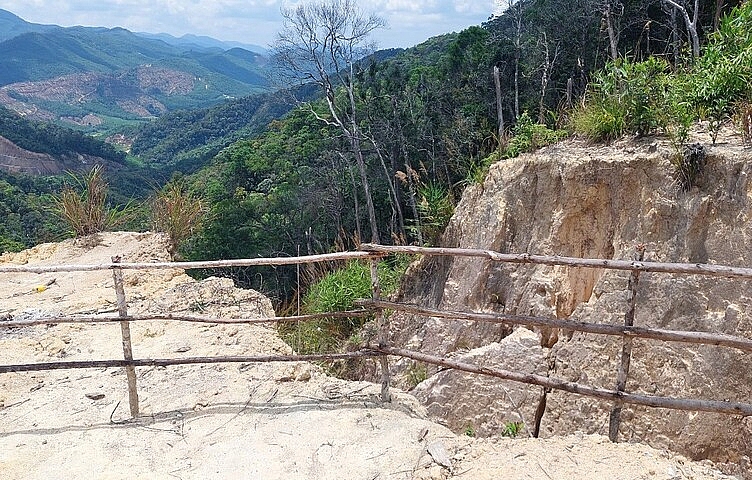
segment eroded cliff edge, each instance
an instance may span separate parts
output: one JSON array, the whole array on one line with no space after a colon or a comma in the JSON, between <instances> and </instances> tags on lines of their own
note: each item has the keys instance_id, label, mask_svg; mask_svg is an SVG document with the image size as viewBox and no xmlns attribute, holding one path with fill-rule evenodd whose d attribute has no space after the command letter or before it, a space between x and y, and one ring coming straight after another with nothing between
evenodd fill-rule
<instances>
[{"instance_id":1,"label":"eroded cliff edge","mask_svg":"<svg viewBox=\"0 0 752 480\"><path fill-rule=\"evenodd\" d=\"M492 166L483 183L467 189L444 235L443 246L489 249L502 252L633 260L637 246L645 246L645 260L752 266L752 184L752 151L730 133L711 146L708 136L695 132L695 140L705 144L707 165L691 190L683 193L675 180L670 141L659 138L626 139L609 146L591 146L574 139ZM628 272L494 263L483 259L428 257L413 266L398 300L432 307L566 318L580 321L623 324L627 303ZM512 332L506 327L401 315L392 317L394 343L432 353L483 358L486 364L544 374L599 387L614 389L621 339L568 332ZM607 433L610 403L508 383L499 383L429 370L433 375L414 389L431 413L456 430L468 426L481 435L499 434L505 423L523 418L529 431L537 429L542 437L577 431ZM627 391L658 395L748 402L752 396L752 357L732 349L636 340ZM638 285L635 325L734 334L752 339L752 285L749 281L696 276L642 274ZM713 414L680 412L629 406L623 411L620 438L674 450L693 458L725 462L739 474L749 470L749 457L752 453L752 419ZM476 401L468 397L468 387L481 394ZM412 367L404 362L396 368L404 373Z\"/></svg>"}]
</instances>

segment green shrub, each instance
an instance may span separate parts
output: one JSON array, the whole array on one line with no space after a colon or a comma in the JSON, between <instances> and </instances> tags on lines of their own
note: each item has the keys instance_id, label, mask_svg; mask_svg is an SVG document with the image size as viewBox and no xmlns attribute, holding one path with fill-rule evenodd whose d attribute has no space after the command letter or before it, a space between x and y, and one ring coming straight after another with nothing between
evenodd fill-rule
<instances>
[{"instance_id":1,"label":"green shrub","mask_svg":"<svg viewBox=\"0 0 752 480\"><path fill-rule=\"evenodd\" d=\"M730 118L735 106L741 102L752 99L752 35L752 2L746 2L736 8L722 20L717 31L710 35L708 43L705 47L704 52L693 67L686 91L689 101L695 106L701 117L709 122L709 127L713 142L715 143L721 124Z\"/></svg>"},{"instance_id":2,"label":"green shrub","mask_svg":"<svg viewBox=\"0 0 752 480\"><path fill-rule=\"evenodd\" d=\"M595 141L609 141L628 133L644 135L666 128L671 117L667 114L667 91L671 78L669 67L666 61L652 56L647 60L635 63L625 58L609 64L593 77L585 106L575 111L571 123L575 131Z\"/></svg>"},{"instance_id":3,"label":"green shrub","mask_svg":"<svg viewBox=\"0 0 752 480\"><path fill-rule=\"evenodd\" d=\"M627 118L627 126L629 130L639 135L646 135L666 127L668 120L666 113L667 101L666 93L668 84L670 80L670 72L668 63L659 57L651 57L643 62L635 63L624 61L622 67L623 72L624 90L623 99L626 104Z\"/></svg>"},{"instance_id":4,"label":"green shrub","mask_svg":"<svg viewBox=\"0 0 752 480\"><path fill-rule=\"evenodd\" d=\"M352 261L341 268L326 275L318 281L312 284L303 298L303 312L310 314L352 310L355 299L371 298L370 262ZM331 352L337 349L373 317L350 317L348 318L327 318L279 327L283 338L299 353L305 354ZM396 290L407 266L407 257L394 257L380 262L378 270L379 280L382 296L388 295Z\"/></svg>"},{"instance_id":5,"label":"green shrub","mask_svg":"<svg viewBox=\"0 0 752 480\"><path fill-rule=\"evenodd\" d=\"M567 136L567 132L560 130L551 130L546 125L535 123L526 111L519 118L513 129L513 136L509 141L503 155L506 158L512 158L518 156L523 153L530 152L542 147L556 142L561 140Z\"/></svg>"},{"instance_id":6,"label":"green shrub","mask_svg":"<svg viewBox=\"0 0 752 480\"><path fill-rule=\"evenodd\" d=\"M691 87L692 81L691 74L685 72L674 75L669 84L667 94L667 103L666 107L668 119L666 129L672 141L674 148L677 153L681 153L688 141L690 128L697 118L696 109L688 97L687 93Z\"/></svg>"},{"instance_id":7,"label":"green shrub","mask_svg":"<svg viewBox=\"0 0 752 480\"><path fill-rule=\"evenodd\" d=\"M7 252L19 252L28 247L22 243L14 240L5 235L0 234L0 254Z\"/></svg>"}]
</instances>

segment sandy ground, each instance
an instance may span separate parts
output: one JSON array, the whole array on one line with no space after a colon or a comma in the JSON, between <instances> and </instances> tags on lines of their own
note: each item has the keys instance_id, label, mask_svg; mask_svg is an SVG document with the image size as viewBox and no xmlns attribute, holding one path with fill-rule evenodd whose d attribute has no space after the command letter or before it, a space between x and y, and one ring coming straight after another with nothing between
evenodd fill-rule
<instances>
[{"instance_id":1,"label":"sandy ground","mask_svg":"<svg viewBox=\"0 0 752 480\"><path fill-rule=\"evenodd\" d=\"M412 396L393 390L394 402L384 405L379 401L377 385L333 379L313 364L219 364L137 369L141 414L136 420L129 416L125 374L122 369L110 368L0 374L0 478L7 479L440 479L452 478L501 479L728 479L709 464L694 462L638 444L613 444L599 436L576 436L548 439L477 439L457 435L426 418L425 411ZM125 274L130 313L168 311L228 316L259 316L269 311L270 303L253 292L238 290L219 278L197 283L177 270ZM38 275L0 273L0 319L18 319L50 314L112 311L115 302L110 271ZM161 322L133 323L134 357L141 358L290 352L271 327ZM122 358L119 325L59 325L0 329L0 361L2 365L48 361ZM167 260L163 240L153 234L109 234L91 241L44 245L20 254L0 256L0 266L14 264L88 264L108 262L112 255L122 255L125 262ZM55 283L38 294L34 288L55 278Z\"/></svg>"}]
</instances>

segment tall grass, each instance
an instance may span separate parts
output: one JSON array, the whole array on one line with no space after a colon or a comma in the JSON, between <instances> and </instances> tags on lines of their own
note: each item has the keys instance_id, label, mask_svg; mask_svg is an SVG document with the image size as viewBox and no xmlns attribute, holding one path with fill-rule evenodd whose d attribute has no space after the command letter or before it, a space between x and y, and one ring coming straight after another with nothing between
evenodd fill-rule
<instances>
[{"instance_id":1,"label":"tall grass","mask_svg":"<svg viewBox=\"0 0 752 480\"><path fill-rule=\"evenodd\" d=\"M97 164L86 173L81 175L69 174L73 183L68 183L54 199L54 211L71 230L74 236L79 237L110 230L130 219L134 211L132 204L121 207L112 207L107 203L109 186L104 177L103 167Z\"/></svg>"},{"instance_id":2,"label":"tall grass","mask_svg":"<svg viewBox=\"0 0 752 480\"><path fill-rule=\"evenodd\" d=\"M177 258L180 245L193 234L200 225L202 218L206 212L206 208L202 199L187 191L183 181L174 180L169 183L152 198L151 206L153 227L157 231L167 233L169 240L169 251L173 258Z\"/></svg>"}]
</instances>

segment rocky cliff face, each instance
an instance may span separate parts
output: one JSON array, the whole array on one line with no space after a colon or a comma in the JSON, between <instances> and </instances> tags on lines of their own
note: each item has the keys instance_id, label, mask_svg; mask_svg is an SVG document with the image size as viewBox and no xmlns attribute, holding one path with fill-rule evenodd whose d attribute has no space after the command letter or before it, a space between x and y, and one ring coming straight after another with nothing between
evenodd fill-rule
<instances>
[{"instance_id":1,"label":"rocky cliff face","mask_svg":"<svg viewBox=\"0 0 752 480\"><path fill-rule=\"evenodd\" d=\"M608 147L588 146L572 140L493 166L482 184L468 188L444 236L444 246L487 249L511 253L551 254L608 259L634 259L637 245L645 247L645 260L752 266L752 183L752 151L730 135L713 147L706 135L695 133L706 146L707 166L690 192L682 192L674 178L670 142L662 139L625 140ZM629 273L594 269L503 264L480 259L425 258L413 268L399 300L441 308L543 316L623 325ZM752 356L732 349L636 340L627 391L667 396L749 402L752 397ZM752 285L749 281L659 274L642 274L638 283L635 325L732 334L752 338ZM752 444L752 419L718 415L631 407L624 409L620 438L672 449L692 457L727 462L732 470L748 471ZM541 437L576 431L607 433L611 404L583 397L540 391L531 396L529 388L500 386L495 393L499 403L491 416L483 401L477 409L469 400L433 412L454 427L460 424L501 426L517 419L519 411L538 411L534 421L527 420L528 431L538 423ZM622 340L569 332L538 331L540 342L522 356L542 359L524 366L517 355L496 355L484 364L534 373L544 367L550 376L613 390ZM497 341L503 346L510 329L499 326L395 315L393 342L433 353L471 355ZM416 388L428 403L454 387L452 381L441 386L434 376ZM524 405L516 405L510 398L524 398ZM480 429L483 434L499 434L498 430Z\"/></svg>"}]
</instances>

